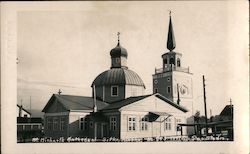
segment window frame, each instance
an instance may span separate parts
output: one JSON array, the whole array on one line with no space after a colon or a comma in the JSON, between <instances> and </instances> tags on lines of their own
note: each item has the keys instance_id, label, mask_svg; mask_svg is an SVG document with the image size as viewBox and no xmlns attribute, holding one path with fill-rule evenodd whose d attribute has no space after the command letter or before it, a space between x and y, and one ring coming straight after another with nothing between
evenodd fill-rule
<instances>
[{"instance_id":1,"label":"window frame","mask_svg":"<svg viewBox=\"0 0 250 154\"><path fill-rule=\"evenodd\" d=\"M171 131L172 129L172 119L169 117L165 119L164 126L164 130L167 131Z\"/></svg>"},{"instance_id":2,"label":"window frame","mask_svg":"<svg viewBox=\"0 0 250 154\"><path fill-rule=\"evenodd\" d=\"M127 127L128 131L136 131L137 129L137 121L135 120L137 120L136 116L128 116L127 122L128 120L128 127L127 125L128 129ZM130 120L131 118L131 122Z\"/></svg>"},{"instance_id":3,"label":"window frame","mask_svg":"<svg viewBox=\"0 0 250 154\"><path fill-rule=\"evenodd\" d=\"M67 117L60 117L60 130L63 131L65 130L66 118Z\"/></svg>"},{"instance_id":4,"label":"window frame","mask_svg":"<svg viewBox=\"0 0 250 154\"><path fill-rule=\"evenodd\" d=\"M113 86L111 86L111 96L114 97L118 97L119 95L119 86L117 85ZM115 96L113 93L113 88L117 88L117 94Z\"/></svg>"},{"instance_id":5,"label":"window frame","mask_svg":"<svg viewBox=\"0 0 250 154\"><path fill-rule=\"evenodd\" d=\"M80 116L79 119L79 129L80 131L84 131L85 129L85 116Z\"/></svg>"},{"instance_id":6,"label":"window frame","mask_svg":"<svg viewBox=\"0 0 250 154\"><path fill-rule=\"evenodd\" d=\"M167 93L170 94L171 94L171 86L167 86Z\"/></svg>"},{"instance_id":7,"label":"window frame","mask_svg":"<svg viewBox=\"0 0 250 154\"><path fill-rule=\"evenodd\" d=\"M110 116L110 130L112 131L116 131L117 129L117 117L115 116Z\"/></svg>"},{"instance_id":8,"label":"window frame","mask_svg":"<svg viewBox=\"0 0 250 154\"><path fill-rule=\"evenodd\" d=\"M143 131L148 131L149 129L148 130L149 126L148 128L149 117L147 116L145 116L140 119L141 120L140 123L140 130Z\"/></svg>"},{"instance_id":9,"label":"window frame","mask_svg":"<svg viewBox=\"0 0 250 154\"><path fill-rule=\"evenodd\" d=\"M59 128L59 118L57 117L53 117L53 130L58 130Z\"/></svg>"},{"instance_id":10,"label":"window frame","mask_svg":"<svg viewBox=\"0 0 250 154\"><path fill-rule=\"evenodd\" d=\"M180 58L177 58L177 67L181 67L181 62Z\"/></svg>"},{"instance_id":11,"label":"window frame","mask_svg":"<svg viewBox=\"0 0 250 154\"><path fill-rule=\"evenodd\" d=\"M47 117L47 130L53 130L53 117Z\"/></svg>"},{"instance_id":12,"label":"window frame","mask_svg":"<svg viewBox=\"0 0 250 154\"><path fill-rule=\"evenodd\" d=\"M181 123L182 123L182 119L180 118L175 118L175 123L176 131L178 131L178 124Z\"/></svg>"}]
</instances>

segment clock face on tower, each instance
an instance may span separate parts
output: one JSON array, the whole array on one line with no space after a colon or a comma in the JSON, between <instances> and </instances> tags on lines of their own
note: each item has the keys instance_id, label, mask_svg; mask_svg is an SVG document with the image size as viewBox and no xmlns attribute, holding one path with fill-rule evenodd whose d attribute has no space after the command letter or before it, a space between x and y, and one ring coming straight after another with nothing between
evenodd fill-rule
<instances>
[{"instance_id":1,"label":"clock face on tower","mask_svg":"<svg viewBox=\"0 0 250 154\"><path fill-rule=\"evenodd\" d=\"M189 93L189 89L187 85L183 84L181 84L179 88L180 93L183 95L185 95Z\"/></svg>"},{"instance_id":2,"label":"clock face on tower","mask_svg":"<svg viewBox=\"0 0 250 154\"><path fill-rule=\"evenodd\" d=\"M192 79L189 77L179 76L175 76L174 82L173 84L175 85L173 85L175 88L175 95L177 95L177 83L179 88L179 90L178 88L179 92L179 93L181 97L192 98Z\"/></svg>"}]
</instances>

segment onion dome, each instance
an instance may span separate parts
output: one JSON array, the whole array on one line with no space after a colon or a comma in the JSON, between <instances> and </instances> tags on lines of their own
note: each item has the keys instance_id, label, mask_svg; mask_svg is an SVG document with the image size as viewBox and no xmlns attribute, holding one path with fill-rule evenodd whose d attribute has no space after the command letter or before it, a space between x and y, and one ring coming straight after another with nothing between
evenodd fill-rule
<instances>
[{"instance_id":1,"label":"onion dome","mask_svg":"<svg viewBox=\"0 0 250 154\"><path fill-rule=\"evenodd\" d=\"M111 57L116 58L117 57L121 57L122 56L127 58L128 55L127 50L120 45L120 32L117 33L118 38L118 42L117 46L110 51L110 53Z\"/></svg>"},{"instance_id":2,"label":"onion dome","mask_svg":"<svg viewBox=\"0 0 250 154\"><path fill-rule=\"evenodd\" d=\"M128 85L143 86L145 89L145 86L142 80L139 76L138 74L131 70L122 68L115 68L105 71L96 77L91 86L95 85L96 86L116 85Z\"/></svg>"},{"instance_id":3,"label":"onion dome","mask_svg":"<svg viewBox=\"0 0 250 154\"><path fill-rule=\"evenodd\" d=\"M110 51L110 52L111 57L121 57L122 56L127 58L128 54L126 49L121 46L119 42L118 42L117 46Z\"/></svg>"}]
</instances>

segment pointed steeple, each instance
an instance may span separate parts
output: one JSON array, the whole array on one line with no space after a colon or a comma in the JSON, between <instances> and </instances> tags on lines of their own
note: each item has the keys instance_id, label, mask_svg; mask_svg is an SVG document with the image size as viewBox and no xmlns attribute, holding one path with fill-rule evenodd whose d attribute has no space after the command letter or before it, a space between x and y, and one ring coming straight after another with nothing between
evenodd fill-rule
<instances>
[{"instance_id":1,"label":"pointed steeple","mask_svg":"<svg viewBox=\"0 0 250 154\"><path fill-rule=\"evenodd\" d=\"M174 33L172 25L171 16L171 12L170 10L169 17L170 15L169 24L168 34L167 45L167 49L171 50L170 51L174 50L176 46L175 42Z\"/></svg>"}]
</instances>

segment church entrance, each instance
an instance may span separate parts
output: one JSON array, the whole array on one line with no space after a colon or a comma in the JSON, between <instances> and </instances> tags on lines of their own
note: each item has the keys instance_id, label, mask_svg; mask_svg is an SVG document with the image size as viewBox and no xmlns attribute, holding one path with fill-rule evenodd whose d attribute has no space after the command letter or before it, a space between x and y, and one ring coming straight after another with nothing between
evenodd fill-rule
<instances>
[{"instance_id":1,"label":"church entrance","mask_svg":"<svg viewBox=\"0 0 250 154\"><path fill-rule=\"evenodd\" d=\"M101 138L109 136L108 135L108 130L107 123L102 123L101 126Z\"/></svg>"}]
</instances>

